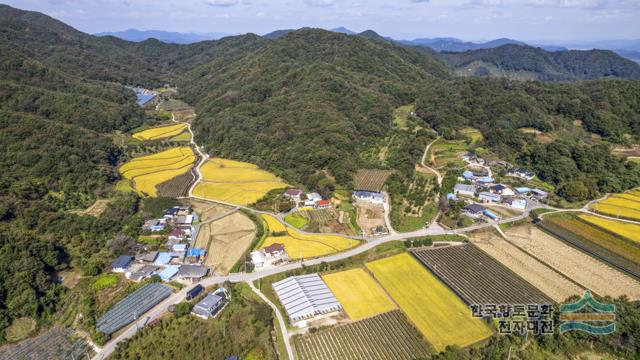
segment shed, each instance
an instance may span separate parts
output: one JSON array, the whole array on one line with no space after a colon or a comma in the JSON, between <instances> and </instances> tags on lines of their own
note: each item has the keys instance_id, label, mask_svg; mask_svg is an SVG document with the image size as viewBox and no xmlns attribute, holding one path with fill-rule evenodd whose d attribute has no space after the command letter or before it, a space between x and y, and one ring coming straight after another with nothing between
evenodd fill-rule
<instances>
[{"instance_id":1,"label":"shed","mask_svg":"<svg viewBox=\"0 0 640 360\"><path fill-rule=\"evenodd\" d=\"M167 281L174 277L178 272L179 270L179 266L174 265L170 265L164 268L161 272L157 273L163 281Z\"/></svg>"},{"instance_id":2,"label":"shed","mask_svg":"<svg viewBox=\"0 0 640 360\"><path fill-rule=\"evenodd\" d=\"M470 196L470 197L474 196L474 195L476 191L476 187L472 185L462 184L456 184L454 187L454 194L458 195Z\"/></svg>"},{"instance_id":3,"label":"shed","mask_svg":"<svg viewBox=\"0 0 640 360\"><path fill-rule=\"evenodd\" d=\"M155 262L154 260L154 265L160 266L168 264L171 260L172 257L170 253L164 252L160 252L156 258Z\"/></svg>"},{"instance_id":4,"label":"shed","mask_svg":"<svg viewBox=\"0 0 640 360\"><path fill-rule=\"evenodd\" d=\"M471 180L475 178L474 173L468 170L465 170L462 175L464 179Z\"/></svg>"},{"instance_id":5,"label":"shed","mask_svg":"<svg viewBox=\"0 0 640 360\"><path fill-rule=\"evenodd\" d=\"M520 194L523 194L530 193L532 190L528 187L518 187L514 189Z\"/></svg>"},{"instance_id":6,"label":"shed","mask_svg":"<svg viewBox=\"0 0 640 360\"><path fill-rule=\"evenodd\" d=\"M318 274L306 274L308 275L293 276L277 282L273 283L273 287L280 301L292 322L296 322L323 314L339 311L342 307L333 294Z\"/></svg>"}]
</instances>

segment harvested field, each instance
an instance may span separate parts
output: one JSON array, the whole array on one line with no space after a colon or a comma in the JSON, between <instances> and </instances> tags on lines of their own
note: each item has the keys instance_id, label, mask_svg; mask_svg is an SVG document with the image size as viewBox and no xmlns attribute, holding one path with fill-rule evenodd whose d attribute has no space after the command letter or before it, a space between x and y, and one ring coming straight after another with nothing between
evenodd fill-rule
<instances>
[{"instance_id":1,"label":"harvested field","mask_svg":"<svg viewBox=\"0 0 640 360\"><path fill-rule=\"evenodd\" d=\"M196 242L196 247L206 249L207 253L204 264L213 268L214 272L218 275L227 275L232 267L243 255L255 237L256 231L255 224L247 216L240 212L236 212L217 220L201 225Z\"/></svg>"},{"instance_id":2,"label":"harvested field","mask_svg":"<svg viewBox=\"0 0 640 360\"><path fill-rule=\"evenodd\" d=\"M355 185L354 189L358 190L378 192L382 191L385 182L388 177L392 172L388 170L362 169L363 170L358 170L355 179Z\"/></svg>"},{"instance_id":3,"label":"harvested field","mask_svg":"<svg viewBox=\"0 0 640 360\"><path fill-rule=\"evenodd\" d=\"M157 185L157 192L158 196L169 197L177 197L186 196L191 185L194 180L194 176L193 176L191 171L185 173L167 181Z\"/></svg>"},{"instance_id":4,"label":"harvested field","mask_svg":"<svg viewBox=\"0 0 640 360\"><path fill-rule=\"evenodd\" d=\"M387 360L391 359L398 360L408 360L428 357L431 350L417 331L400 311L392 311L363 320L322 330L316 333L294 337L295 352L299 360Z\"/></svg>"},{"instance_id":5,"label":"harvested field","mask_svg":"<svg viewBox=\"0 0 640 360\"><path fill-rule=\"evenodd\" d=\"M558 271L585 287L602 296L610 296L616 298L622 295L626 295L631 299L640 299L640 283L626 275L551 236L530 224L509 228L506 233L510 241Z\"/></svg>"},{"instance_id":6,"label":"harvested field","mask_svg":"<svg viewBox=\"0 0 640 360\"><path fill-rule=\"evenodd\" d=\"M271 235L266 238L261 247L263 248L272 244L277 243L283 244L290 259L311 258L330 254L342 251L358 246L360 241L337 235L331 235L303 233L287 227L287 228L271 215L261 215L266 222ZM274 232L279 236L272 236Z\"/></svg>"},{"instance_id":7,"label":"harvested field","mask_svg":"<svg viewBox=\"0 0 640 360\"><path fill-rule=\"evenodd\" d=\"M125 179L131 180L135 185L136 190L145 193L150 196L157 196L157 191L156 186L178 176L188 172L195 161L196 157L190 147L177 147L154 154L135 158L120 167L119 171Z\"/></svg>"},{"instance_id":8,"label":"harvested field","mask_svg":"<svg viewBox=\"0 0 640 360\"><path fill-rule=\"evenodd\" d=\"M133 134L133 137L138 140L145 141L159 140L161 139L170 138L178 135L185 131L187 127L187 123L179 123L176 124L148 129Z\"/></svg>"},{"instance_id":9,"label":"harvested field","mask_svg":"<svg viewBox=\"0 0 640 360\"><path fill-rule=\"evenodd\" d=\"M466 244L458 246L451 246L413 251L414 256L435 274L468 304L552 304L552 300L519 276L472 244Z\"/></svg>"},{"instance_id":10,"label":"harvested field","mask_svg":"<svg viewBox=\"0 0 640 360\"><path fill-rule=\"evenodd\" d=\"M247 205L255 202L261 198L268 192L274 189L283 188L289 186L274 175L264 170L259 169L256 165L248 163L218 158L214 158L206 161L201 170L203 177L203 181L198 184L194 190L194 194L208 199L215 200L241 205Z\"/></svg>"},{"instance_id":11,"label":"harvested field","mask_svg":"<svg viewBox=\"0 0 640 360\"><path fill-rule=\"evenodd\" d=\"M408 253L398 255L366 263L367 267L401 309L437 351L443 351L446 346L453 345L464 347L480 341L492 335L491 331L481 320L471 317L471 311L456 295Z\"/></svg>"},{"instance_id":12,"label":"harvested field","mask_svg":"<svg viewBox=\"0 0 640 360\"><path fill-rule=\"evenodd\" d=\"M312 222L313 221L320 223L323 223L329 221L338 219L338 216L336 212L332 207L327 209L317 209L309 210L304 212Z\"/></svg>"},{"instance_id":13,"label":"harvested field","mask_svg":"<svg viewBox=\"0 0 640 360\"><path fill-rule=\"evenodd\" d=\"M392 310L397 307L376 281L362 268L357 268L330 274L322 275L323 279L331 291L336 297L351 320L359 320Z\"/></svg>"},{"instance_id":14,"label":"harvested field","mask_svg":"<svg viewBox=\"0 0 640 360\"><path fill-rule=\"evenodd\" d=\"M365 235L371 235L372 233L371 229L380 226L385 226L384 215L384 206L370 203L366 202L360 202L356 204L357 214L357 225L361 228Z\"/></svg>"},{"instance_id":15,"label":"harvested field","mask_svg":"<svg viewBox=\"0 0 640 360\"><path fill-rule=\"evenodd\" d=\"M584 289L578 286L536 259L511 244L499 236L493 229L489 231L475 232L471 233L469 237L470 241L492 257L500 262L515 273L540 290L556 302L561 302L573 295L583 295Z\"/></svg>"},{"instance_id":16,"label":"harvested field","mask_svg":"<svg viewBox=\"0 0 640 360\"><path fill-rule=\"evenodd\" d=\"M80 215L85 215L97 217L106 209L110 202L110 200L108 199L98 199L90 206L86 209L81 211L74 212Z\"/></svg>"},{"instance_id":17,"label":"harvested field","mask_svg":"<svg viewBox=\"0 0 640 360\"><path fill-rule=\"evenodd\" d=\"M544 230L573 246L595 257L640 279L640 246L635 244L601 228L581 220L583 215L576 218L575 216L569 216L564 215L553 215L545 216L543 222L539 224Z\"/></svg>"}]
</instances>

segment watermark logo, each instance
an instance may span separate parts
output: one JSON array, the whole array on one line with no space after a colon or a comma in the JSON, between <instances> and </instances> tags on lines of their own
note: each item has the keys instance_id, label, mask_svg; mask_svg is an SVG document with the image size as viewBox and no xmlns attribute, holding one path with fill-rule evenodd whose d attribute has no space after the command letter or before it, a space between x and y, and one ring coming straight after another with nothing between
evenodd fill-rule
<instances>
[{"instance_id":1,"label":"watermark logo","mask_svg":"<svg viewBox=\"0 0 640 360\"><path fill-rule=\"evenodd\" d=\"M574 330L582 331L596 335L602 335L614 333L616 329L616 308L614 304L607 304L601 303L594 299L590 292L586 291L582 298L575 303L560 305L560 322L559 331L562 333Z\"/></svg>"}]
</instances>

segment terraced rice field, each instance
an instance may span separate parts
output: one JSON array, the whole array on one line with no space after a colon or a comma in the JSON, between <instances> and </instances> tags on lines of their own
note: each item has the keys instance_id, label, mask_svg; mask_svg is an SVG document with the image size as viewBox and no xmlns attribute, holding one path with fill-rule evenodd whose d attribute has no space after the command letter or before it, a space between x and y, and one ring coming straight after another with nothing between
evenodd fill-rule
<instances>
[{"instance_id":1,"label":"terraced rice field","mask_svg":"<svg viewBox=\"0 0 640 360\"><path fill-rule=\"evenodd\" d=\"M173 197L187 196L189 188L194 180L194 176L191 172L187 172L179 176L173 178L156 186L158 196Z\"/></svg>"},{"instance_id":2,"label":"terraced rice field","mask_svg":"<svg viewBox=\"0 0 640 360\"><path fill-rule=\"evenodd\" d=\"M197 158L190 147L177 147L154 154L135 158L120 167L119 172L124 178L133 182L135 189L150 196L157 196L157 191L156 186L189 171Z\"/></svg>"},{"instance_id":3,"label":"terraced rice field","mask_svg":"<svg viewBox=\"0 0 640 360\"><path fill-rule=\"evenodd\" d=\"M363 320L322 330L316 333L294 337L295 352L299 360L410 360L420 358L427 358L430 353L430 349L418 332L400 311L392 311Z\"/></svg>"},{"instance_id":4,"label":"terraced rice field","mask_svg":"<svg viewBox=\"0 0 640 360\"><path fill-rule=\"evenodd\" d=\"M596 216L584 214L579 216L579 218L589 223L607 230L615 234L640 244L640 225L607 219Z\"/></svg>"},{"instance_id":5,"label":"terraced rice field","mask_svg":"<svg viewBox=\"0 0 640 360\"><path fill-rule=\"evenodd\" d=\"M610 296L616 298L626 294L630 299L640 299L640 283L629 276L599 261L579 250L566 244L537 228L530 225L511 227L505 232L511 242L576 282L602 296Z\"/></svg>"},{"instance_id":6,"label":"terraced rice field","mask_svg":"<svg viewBox=\"0 0 640 360\"><path fill-rule=\"evenodd\" d=\"M540 225L544 230L575 247L595 257L640 279L640 245L616 235L615 233L587 222L583 214L577 217L560 215L550 216L545 216L544 220ZM593 218L601 219L598 216Z\"/></svg>"},{"instance_id":7,"label":"terraced rice field","mask_svg":"<svg viewBox=\"0 0 640 360\"><path fill-rule=\"evenodd\" d=\"M413 251L414 256L435 274L469 304L550 304L554 302L536 288L472 244L466 244L457 246L453 246Z\"/></svg>"},{"instance_id":8,"label":"terraced rice field","mask_svg":"<svg viewBox=\"0 0 640 360\"><path fill-rule=\"evenodd\" d=\"M544 264L508 242L502 238L493 230L489 231L475 232L470 234L469 238L471 242L515 273L540 290L556 302L561 302L573 295L583 295L584 289L570 281Z\"/></svg>"},{"instance_id":9,"label":"terraced rice field","mask_svg":"<svg viewBox=\"0 0 640 360\"><path fill-rule=\"evenodd\" d=\"M438 351L442 351L449 345L467 346L487 338L492 335L491 330L480 320L471 317L470 309L448 288L408 253L401 254L367 263L366 266L382 286L434 348Z\"/></svg>"},{"instance_id":10,"label":"terraced rice field","mask_svg":"<svg viewBox=\"0 0 640 360\"><path fill-rule=\"evenodd\" d=\"M133 136L136 140L147 141L157 140L174 137L184 132L187 128L187 123L180 123L176 124L153 128L134 133Z\"/></svg>"},{"instance_id":11,"label":"terraced rice field","mask_svg":"<svg viewBox=\"0 0 640 360\"><path fill-rule=\"evenodd\" d=\"M274 175L266 171L259 169L256 165L248 163L218 158L214 158L208 160L201 168L203 179L194 190L194 195L209 199L240 205L246 205L254 203L265 195L270 190L287 187L287 184Z\"/></svg>"},{"instance_id":12,"label":"terraced rice field","mask_svg":"<svg viewBox=\"0 0 640 360\"><path fill-rule=\"evenodd\" d=\"M276 233L282 236L275 236L271 235L266 238L261 247L261 249L274 243L279 243L283 244L290 259L311 258L330 254L342 251L358 246L360 242L356 240L337 235L311 234L302 233L291 228L287 228L271 215L262 215L268 226L271 233Z\"/></svg>"},{"instance_id":13,"label":"terraced rice field","mask_svg":"<svg viewBox=\"0 0 640 360\"><path fill-rule=\"evenodd\" d=\"M636 189L627 193L611 195L606 199L591 205L591 209L595 211L606 215L634 220L640 220L640 190Z\"/></svg>"},{"instance_id":14,"label":"terraced rice field","mask_svg":"<svg viewBox=\"0 0 640 360\"><path fill-rule=\"evenodd\" d=\"M329 288L341 304L350 319L355 320L359 320L393 310L396 306L386 293L364 269L358 268L329 274L321 276Z\"/></svg>"}]
</instances>

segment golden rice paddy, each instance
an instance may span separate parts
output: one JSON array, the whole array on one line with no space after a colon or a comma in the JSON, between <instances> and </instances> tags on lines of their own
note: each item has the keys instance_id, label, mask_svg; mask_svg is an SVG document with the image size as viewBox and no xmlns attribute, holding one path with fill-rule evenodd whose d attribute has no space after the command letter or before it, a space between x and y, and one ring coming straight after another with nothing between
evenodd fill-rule
<instances>
[{"instance_id":1,"label":"golden rice paddy","mask_svg":"<svg viewBox=\"0 0 640 360\"><path fill-rule=\"evenodd\" d=\"M640 243L640 225L607 219L592 215L583 214L578 216L583 220L598 227L605 229L615 234L638 243Z\"/></svg>"},{"instance_id":2,"label":"golden rice paddy","mask_svg":"<svg viewBox=\"0 0 640 360\"><path fill-rule=\"evenodd\" d=\"M635 220L640 220L640 190L636 189L627 193L610 195L607 199L594 203L591 207L596 212L615 217L620 217Z\"/></svg>"},{"instance_id":3,"label":"golden rice paddy","mask_svg":"<svg viewBox=\"0 0 640 360\"><path fill-rule=\"evenodd\" d=\"M453 345L464 347L485 339L492 335L492 331L479 319L472 318L470 309L447 287L442 283L430 272L407 253L401 254L367 263L366 266L391 297L396 302L418 329L438 352L444 350L446 346Z\"/></svg>"},{"instance_id":4,"label":"golden rice paddy","mask_svg":"<svg viewBox=\"0 0 640 360\"><path fill-rule=\"evenodd\" d=\"M288 185L276 176L264 170L259 169L256 165L238 161L216 158L208 160L201 168L203 179L194 190L194 195L213 200L240 205L246 205L254 203L261 198L268 192L274 189L286 188Z\"/></svg>"},{"instance_id":5,"label":"golden rice paddy","mask_svg":"<svg viewBox=\"0 0 640 360\"><path fill-rule=\"evenodd\" d=\"M321 234L312 234L302 233L294 229L286 227L271 215L261 215L266 222L271 235L266 238L261 247L262 248L277 243L283 244L290 259L310 258L322 256L346 250L358 246L360 241L337 235ZM284 235L278 236L273 236L273 233L284 233Z\"/></svg>"},{"instance_id":6,"label":"golden rice paddy","mask_svg":"<svg viewBox=\"0 0 640 360\"><path fill-rule=\"evenodd\" d=\"M156 186L175 177L187 173L195 161L196 157L190 147L177 147L158 153L135 158L121 166L119 170L123 177L133 183L136 190L141 192L150 196L157 196Z\"/></svg>"},{"instance_id":7,"label":"golden rice paddy","mask_svg":"<svg viewBox=\"0 0 640 360\"><path fill-rule=\"evenodd\" d=\"M153 128L134 133L133 137L138 140L145 141L156 140L173 137L178 135L182 133L187 127L187 123L179 123L177 124Z\"/></svg>"},{"instance_id":8,"label":"golden rice paddy","mask_svg":"<svg viewBox=\"0 0 640 360\"><path fill-rule=\"evenodd\" d=\"M358 320L366 318L395 309L396 305L393 302L376 281L362 268L357 268L321 276L329 288L339 301L351 320Z\"/></svg>"}]
</instances>

